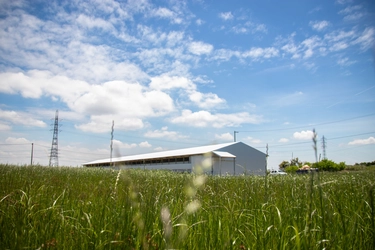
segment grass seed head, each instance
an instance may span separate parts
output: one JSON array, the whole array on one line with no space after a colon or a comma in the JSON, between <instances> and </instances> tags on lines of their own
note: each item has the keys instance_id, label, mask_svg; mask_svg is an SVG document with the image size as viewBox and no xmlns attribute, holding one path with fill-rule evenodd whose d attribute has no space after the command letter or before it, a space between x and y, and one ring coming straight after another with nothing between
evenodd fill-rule
<instances>
[{"instance_id":1,"label":"grass seed head","mask_svg":"<svg viewBox=\"0 0 375 250\"><path fill-rule=\"evenodd\" d=\"M166 239L169 239L172 234L172 228L171 215L169 209L167 207L163 207L161 210L161 219L163 223L163 225L164 235Z\"/></svg>"},{"instance_id":2,"label":"grass seed head","mask_svg":"<svg viewBox=\"0 0 375 250\"><path fill-rule=\"evenodd\" d=\"M201 204L199 200L195 200L191 201L185 208L185 212L186 210L187 214L192 214L198 211L201 206Z\"/></svg>"}]
</instances>

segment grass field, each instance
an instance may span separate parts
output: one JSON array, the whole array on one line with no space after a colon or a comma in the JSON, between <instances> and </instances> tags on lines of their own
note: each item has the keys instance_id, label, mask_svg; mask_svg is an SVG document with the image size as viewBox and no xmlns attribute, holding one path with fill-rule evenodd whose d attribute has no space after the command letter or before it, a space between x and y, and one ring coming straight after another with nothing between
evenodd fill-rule
<instances>
[{"instance_id":1,"label":"grass field","mask_svg":"<svg viewBox=\"0 0 375 250\"><path fill-rule=\"evenodd\" d=\"M157 171L125 170L118 171L99 169L67 168L53 168L37 166L18 166L0 165L0 249L375 249L375 222L374 199L375 171L362 171L339 173L323 173L312 175L265 176L218 177Z\"/></svg>"}]
</instances>

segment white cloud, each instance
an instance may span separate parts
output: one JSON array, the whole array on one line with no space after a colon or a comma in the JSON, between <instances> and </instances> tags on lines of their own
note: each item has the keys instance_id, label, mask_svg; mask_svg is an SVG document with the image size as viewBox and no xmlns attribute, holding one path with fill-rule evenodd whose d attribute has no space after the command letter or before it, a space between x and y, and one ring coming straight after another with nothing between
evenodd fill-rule
<instances>
[{"instance_id":1,"label":"white cloud","mask_svg":"<svg viewBox=\"0 0 375 250\"><path fill-rule=\"evenodd\" d=\"M151 81L149 85L151 89L160 90L169 90L177 88L192 90L190 89L196 89L196 87L194 83L189 79L185 77L174 76L170 76L165 74L164 75L156 76L151 78Z\"/></svg>"},{"instance_id":2,"label":"white cloud","mask_svg":"<svg viewBox=\"0 0 375 250\"><path fill-rule=\"evenodd\" d=\"M5 131L13 129L12 128L12 127L6 124L0 123L0 131Z\"/></svg>"},{"instance_id":3,"label":"white cloud","mask_svg":"<svg viewBox=\"0 0 375 250\"><path fill-rule=\"evenodd\" d=\"M306 131L296 132L293 134L293 138L300 140L310 140L312 139L314 134L313 135L313 131L308 130Z\"/></svg>"},{"instance_id":4,"label":"white cloud","mask_svg":"<svg viewBox=\"0 0 375 250\"><path fill-rule=\"evenodd\" d=\"M201 93L196 90L196 85L189 79L185 77L170 76L166 75L160 75L162 76L153 77L151 80L150 87L151 89L162 90L182 89L186 91L181 94L188 96L189 100L199 107L207 109L218 107L225 104L225 100L212 93Z\"/></svg>"},{"instance_id":5,"label":"white cloud","mask_svg":"<svg viewBox=\"0 0 375 250\"><path fill-rule=\"evenodd\" d=\"M356 36L356 34L354 30L348 31L344 31L340 30L338 31L334 31L325 35L324 38L324 39L329 41L330 42L337 42L343 40L351 39Z\"/></svg>"},{"instance_id":6,"label":"white cloud","mask_svg":"<svg viewBox=\"0 0 375 250\"><path fill-rule=\"evenodd\" d=\"M289 142L289 139L285 138L281 138L278 142L283 143Z\"/></svg>"},{"instance_id":7,"label":"white cloud","mask_svg":"<svg viewBox=\"0 0 375 250\"><path fill-rule=\"evenodd\" d=\"M250 33L250 32L254 34L254 33L259 32L263 33L267 33L267 28L265 24L257 24L250 21L247 21L247 22L233 26L231 29L234 33L239 34L245 34Z\"/></svg>"},{"instance_id":8,"label":"white cloud","mask_svg":"<svg viewBox=\"0 0 375 250\"><path fill-rule=\"evenodd\" d=\"M351 14L344 17L344 20L349 21L355 21L360 19L365 16L365 14L360 12L356 12L356 13Z\"/></svg>"},{"instance_id":9,"label":"white cloud","mask_svg":"<svg viewBox=\"0 0 375 250\"><path fill-rule=\"evenodd\" d=\"M227 20L233 19L233 14L230 12L221 12L223 13L219 13L219 17L222 19L226 21Z\"/></svg>"},{"instance_id":10,"label":"white cloud","mask_svg":"<svg viewBox=\"0 0 375 250\"><path fill-rule=\"evenodd\" d=\"M248 137L244 139L245 141L250 143L251 144L258 144L262 142L260 139L256 139L252 137Z\"/></svg>"},{"instance_id":11,"label":"white cloud","mask_svg":"<svg viewBox=\"0 0 375 250\"><path fill-rule=\"evenodd\" d=\"M187 126L196 127L212 127L217 128L238 126L245 123L250 124L257 124L262 122L262 117L257 115L250 115L249 113L245 112L229 114L220 114L222 113L213 114L207 111L203 111L193 112L190 110L183 110L180 116L171 119L171 123L182 124Z\"/></svg>"},{"instance_id":12,"label":"white cloud","mask_svg":"<svg viewBox=\"0 0 375 250\"><path fill-rule=\"evenodd\" d=\"M169 9L162 7L159 8L154 10L153 9L155 16L166 18L170 18L174 16L174 12Z\"/></svg>"},{"instance_id":13,"label":"white cloud","mask_svg":"<svg viewBox=\"0 0 375 250\"><path fill-rule=\"evenodd\" d=\"M214 51L212 59L214 60L227 61L228 61L234 56L238 58L242 57L241 56L241 52L240 51L236 51L227 49L218 49Z\"/></svg>"},{"instance_id":14,"label":"white cloud","mask_svg":"<svg viewBox=\"0 0 375 250\"><path fill-rule=\"evenodd\" d=\"M256 47L254 47L249 50L244 51L240 51L224 49L219 49L214 51L212 59L215 60L227 61L231 59L232 57L236 57L239 59L244 59L249 58L254 60L267 59L272 57L276 57L280 54L278 49L274 47L262 48Z\"/></svg>"},{"instance_id":15,"label":"white cloud","mask_svg":"<svg viewBox=\"0 0 375 250\"><path fill-rule=\"evenodd\" d=\"M239 34L243 33L242 34L248 33L249 31L249 29L245 27L238 26L234 26L232 29L235 33Z\"/></svg>"},{"instance_id":16,"label":"white cloud","mask_svg":"<svg viewBox=\"0 0 375 250\"><path fill-rule=\"evenodd\" d=\"M349 58L345 57L346 58L341 58L337 61L337 65L338 64L341 66L349 66L357 62L355 61L350 61Z\"/></svg>"},{"instance_id":17,"label":"white cloud","mask_svg":"<svg viewBox=\"0 0 375 250\"><path fill-rule=\"evenodd\" d=\"M138 145L134 143L130 144L124 143L118 140L115 140L114 138L113 143L113 148L117 149L121 149L123 148L127 149L136 148L137 146Z\"/></svg>"},{"instance_id":18,"label":"white cloud","mask_svg":"<svg viewBox=\"0 0 375 250\"><path fill-rule=\"evenodd\" d=\"M219 134L215 134L215 139L217 139L223 141L233 141L233 135L230 133L225 133L218 135Z\"/></svg>"},{"instance_id":19,"label":"white cloud","mask_svg":"<svg viewBox=\"0 0 375 250\"><path fill-rule=\"evenodd\" d=\"M193 80L193 81L198 83L205 84L213 83L214 81L210 79L207 79L209 78L205 75L200 75L196 77Z\"/></svg>"},{"instance_id":20,"label":"white cloud","mask_svg":"<svg viewBox=\"0 0 375 250\"><path fill-rule=\"evenodd\" d=\"M182 16L180 15L179 15L173 11L167 8L163 7L160 7L156 9L152 9L151 14L151 16L153 16L161 18L169 19L173 22L171 23L181 24L183 21L183 19L178 16Z\"/></svg>"},{"instance_id":21,"label":"white cloud","mask_svg":"<svg viewBox=\"0 0 375 250\"><path fill-rule=\"evenodd\" d=\"M149 131L144 134L145 137L152 138L166 138L174 140L180 139L187 138L187 136L180 135L178 132L172 131L168 131L168 127L162 127L162 129L160 130Z\"/></svg>"},{"instance_id":22,"label":"white cloud","mask_svg":"<svg viewBox=\"0 0 375 250\"><path fill-rule=\"evenodd\" d=\"M336 3L341 4L348 4L353 2L353 0L336 0Z\"/></svg>"},{"instance_id":23,"label":"white cloud","mask_svg":"<svg viewBox=\"0 0 375 250\"><path fill-rule=\"evenodd\" d=\"M68 104L74 101L83 93L84 93L90 89L90 85L84 81L74 80L65 76L55 75L48 71L31 70L25 73L21 72L16 73L10 72L4 73L0 73L0 79L2 83L0 86L0 92L10 94L20 94L26 98L39 98L43 96L59 97L64 102Z\"/></svg>"},{"instance_id":24,"label":"white cloud","mask_svg":"<svg viewBox=\"0 0 375 250\"><path fill-rule=\"evenodd\" d=\"M20 125L36 127L47 127L46 123L40 120L33 118L33 114L28 113L26 112L12 111L8 111L0 109L0 120L6 121L16 125Z\"/></svg>"},{"instance_id":25,"label":"white cloud","mask_svg":"<svg viewBox=\"0 0 375 250\"><path fill-rule=\"evenodd\" d=\"M310 58L314 53L314 49L323 45L321 40L318 36L314 36L307 39L305 39L301 44L306 48L304 58Z\"/></svg>"},{"instance_id":26,"label":"white cloud","mask_svg":"<svg viewBox=\"0 0 375 250\"><path fill-rule=\"evenodd\" d=\"M353 6L349 6L344 9L340 10L339 13L340 14L349 14L351 13L359 10L363 8L362 7L361 5L357 5Z\"/></svg>"},{"instance_id":27,"label":"white cloud","mask_svg":"<svg viewBox=\"0 0 375 250\"><path fill-rule=\"evenodd\" d=\"M347 21L355 21L360 19L365 16L365 12L362 11L363 7L362 5L355 5L353 6L349 6L344 9L343 9L337 13L344 15L344 20Z\"/></svg>"},{"instance_id":28,"label":"white cloud","mask_svg":"<svg viewBox=\"0 0 375 250\"><path fill-rule=\"evenodd\" d=\"M277 49L273 47L268 47L270 48L252 48L249 50L242 53L241 52L241 57L246 58L248 57L256 59L257 58L266 58L277 57L279 53L278 49Z\"/></svg>"},{"instance_id":29,"label":"white cloud","mask_svg":"<svg viewBox=\"0 0 375 250\"><path fill-rule=\"evenodd\" d=\"M374 137L370 137L366 139L357 139L352 141L347 144L349 145L362 145L375 144L375 139Z\"/></svg>"},{"instance_id":30,"label":"white cloud","mask_svg":"<svg viewBox=\"0 0 375 250\"><path fill-rule=\"evenodd\" d=\"M349 47L349 44L348 44L344 42L340 42L333 44L329 49L332 51L336 51L343 50Z\"/></svg>"},{"instance_id":31,"label":"white cloud","mask_svg":"<svg viewBox=\"0 0 375 250\"><path fill-rule=\"evenodd\" d=\"M76 20L78 24L84 26L82 27L91 29L95 28L99 28L108 31L114 31L114 29L113 25L109 22L103 19L99 18L91 17L84 14L80 14Z\"/></svg>"},{"instance_id":32,"label":"white cloud","mask_svg":"<svg viewBox=\"0 0 375 250\"><path fill-rule=\"evenodd\" d=\"M353 40L353 44L359 44L361 47L361 49L366 50L370 48L374 45L375 37L375 28L371 27L370 28L366 28L358 38L354 41Z\"/></svg>"},{"instance_id":33,"label":"white cloud","mask_svg":"<svg viewBox=\"0 0 375 250\"><path fill-rule=\"evenodd\" d=\"M153 146L149 143L147 142L149 141L146 141L139 143L139 147L144 148L149 148Z\"/></svg>"},{"instance_id":34,"label":"white cloud","mask_svg":"<svg viewBox=\"0 0 375 250\"><path fill-rule=\"evenodd\" d=\"M199 26L205 23L204 22L202 19L197 19L196 22L197 25Z\"/></svg>"},{"instance_id":35,"label":"white cloud","mask_svg":"<svg viewBox=\"0 0 375 250\"><path fill-rule=\"evenodd\" d=\"M30 144L31 142L25 138L20 138L8 137L5 141L6 143L13 144Z\"/></svg>"},{"instance_id":36,"label":"white cloud","mask_svg":"<svg viewBox=\"0 0 375 250\"><path fill-rule=\"evenodd\" d=\"M191 42L188 49L191 53L196 55L209 54L213 51L213 46L210 44L202 42L198 41L200 42Z\"/></svg>"},{"instance_id":37,"label":"white cloud","mask_svg":"<svg viewBox=\"0 0 375 250\"><path fill-rule=\"evenodd\" d=\"M159 151L164 151L165 149L161 147L158 147L154 148L154 151L161 152Z\"/></svg>"},{"instance_id":38,"label":"white cloud","mask_svg":"<svg viewBox=\"0 0 375 250\"><path fill-rule=\"evenodd\" d=\"M299 48L299 47L294 44L294 42L289 42L289 43L283 46L282 47L281 49L286 52L294 55L291 57L294 59L300 58L300 56L298 52Z\"/></svg>"},{"instance_id":39,"label":"white cloud","mask_svg":"<svg viewBox=\"0 0 375 250\"><path fill-rule=\"evenodd\" d=\"M129 118L125 118L120 114L115 115L90 115L90 121L86 123L78 124L80 125L75 125L76 128L86 132L103 133L111 131L112 121L114 121L115 125L115 129L124 130L135 130L143 128L144 124L142 119L134 117Z\"/></svg>"},{"instance_id":40,"label":"white cloud","mask_svg":"<svg viewBox=\"0 0 375 250\"><path fill-rule=\"evenodd\" d=\"M205 109L217 108L221 106L227 102L224 99L220 98L215 94L211 93L202 93L195 91L189 91L189 99L199 107Z\"/></svg>"},{"instance_id":41,"label":"white cloud","mask_svg":"<svg viewBox=\"0 0 375 250\"><path fill-rule=\"evenodd\" d=\"M267 33L268 29L267 31L267 28L265 24L257 24L253 30L253 31L257 31L265 33Z\"/></svg>"},{"instance_id":42,"label":"white cloud","mask_svg":"<svg viewBox=\"0 0 375 250\"><path fill-rule=\"evenodd\" d=\"M328 27L330 23L328 21L322 20L324 21L310 21L309 24L312 28L313 29L318 31L322 31L323 30L327 27Z\"/></svg>"},{"instance_id":43,"label":"white cloud","mask_svg":"<svg viewBox=\"0 0 375 250\"><path fill-rule=\"evenodd\" d=\"M48 165L49 156L50 152L51 142L40 141L34 140L36 139L31 140L26 137L17 137L9 136L4 140L0 142L2 144L6 144L6 147L1 147L0 152L0 158L2 163L14 164L21 165L30 164L30 153L32 148L31 144L34 143L33 150L33 162L39 164ZM60 155L59 154L60 162L64 157L66 152L62 153L63 146L60 145L59 149Z\"/></svg>"},{"instance_id":44,"label":"white cloud","mask_svg":"<svg viewBox=\"0 0 375 250\"><path fill-rule=\"evenodd\" d=\"M144 79L147 75L135 65L127 62L128 60L116 61L113 56L117 51L107 45L95 45L89 43L92 38L97 43L100 38L91 35L85 38L85 34L86 30L82 28L82 25L100 28L106 31L107 36L115 36L119 35L110 32L111 24L107 21L102 20L98 18L83 15L78 19L81 23L81 25L76 25L76 18L63 12L59 13L55 20L45 21L27 14L22 11L12 12L13 15L5 18L0 23L0 36L2 40L0 44L0 49L8 52L2 57L11 65L38 70L44 70L49 71L56 75L62 74L74 79L97 83L110 80L117 79L127 80L131 81ZM64 19L65 25L61 25L58 18Z\"/></svg>"},{"instance_id":45,"label":"white cloud","mask_svg":"<svg viewBox=\"0 0 375 250\"><path fill-rule=\"evenodd\" d=\"M139 119L146 117L162 116L174 111L174 106L172 98L167 94L158 90L148 90L139 84L131 84L121 81L113 81L99 85L93 86L89 92L82 95L72 104L70 105L75 112L91 114L91 120L97 123L101 123L115 119L115 122L119 123L121 128L134 128L134 129L143 127L143 122Z\"/></svg>"},{"instance_id":46,"label":"white cloud","mask_svg":"<svg viewBox=\"0 0 375 250\"><path fill-rule=\"evenodd\" d=\"M0 92L4 93L15 94L19 93L28 98L39 98L43 96L48 96L56 98L65 103L73 112L90 116L90 121L84 124L77 125L77 127L85 131L98 132L106 132L110 127L107 123L115 120L119 128L124 129L135 129L144 127L142 118L149 117L162 116L174 111L174 104L172 99L168 94L156 89L149 89L137 83L134 84L122 81L118 81L106 82L100 85L90 85L85 82L71 79L64 76L54 76L50 72L34 70L26 73L4 73L0 74L1 83ZM46 126L40 121L32 120L21 117L17 118L16 114L7 113L10 120L14 122L25 123L30 126ZM190 81L184 81L194 87Z\"/></svg>"}]
</instances>

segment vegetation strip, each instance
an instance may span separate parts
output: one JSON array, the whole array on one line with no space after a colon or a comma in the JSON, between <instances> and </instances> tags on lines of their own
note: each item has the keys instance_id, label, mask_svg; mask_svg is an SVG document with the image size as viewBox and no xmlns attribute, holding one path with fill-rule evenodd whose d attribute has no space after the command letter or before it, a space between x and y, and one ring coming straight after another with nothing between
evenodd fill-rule
<instances>
[{"instance_id":1,"label":"vegetation strip","mask_svg":"<svg viewBox=\"0 0 375 250\"><path fill-rule=\"evenodd\" d=\"M165 171L119 170L29 166L21 166L0 165L0 249L202 249L374 249L374 199L375 171L343 171L334 173L322 172L313 175L296 175L268 176L267 185L264 185L265 177L257 176L222 177L199 174L177 173Z\"/></svg>"}]
</instances>

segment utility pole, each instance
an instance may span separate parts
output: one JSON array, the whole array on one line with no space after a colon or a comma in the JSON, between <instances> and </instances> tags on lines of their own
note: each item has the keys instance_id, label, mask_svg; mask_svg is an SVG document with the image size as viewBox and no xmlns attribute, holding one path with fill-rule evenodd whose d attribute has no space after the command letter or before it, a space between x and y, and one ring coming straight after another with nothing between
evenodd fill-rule
<instances>
[{"instance_id":1,"label":"utility pole","mask_svg":"<svg viewBox=\"0 0 375 250\"><path fill-rule=\"evenodd\" d=\"M234 131L234 142L236 142L236 134L240 132L238 131Z\"/></svg>"},{"instance_id":2,"label":"utility pole","mask_svg":"<svg viewBox=\"0 0 375 250\"><path fill-rule=\"evenodd\" d=\"M31 146L32 146L31 149L31 161L30 165L33 165L33 151L34 143L32 143Z\"/></svg>"},{"instance_id":3,"label":"utility pole","mask_svg":"<svg viewBox=\"0 0 375 250\"><path fill-rule=\"evenodd\" d=\"M266 145L266 156L265 169L265 173L267 176L268 159L269 155L268 154L268 142Z\"/></svg>"},{"instance_id":4,"label":"utility pole","mask_svg":"<svg viewBox=\"0 0 375 250\"><path fill-rule=\"evenodd\" d=\"M268 191L267 176L267 169L268 153L268 143L266 146L266 153L265 168L265 204L268 200Z\"/></svg>"},{"instance_id":5,"label":"utility pole","mask_svg":"<svg viewBox=\"0 0 375 250\"><path fill-rule=\"evenodd\" d=\"M112 159L113 145L113 141L114 125L114 119L112 122L111 136L110 151L110 167L112 167Z\"/></svg>"},{"instance_id":6,"label":"utility pole","mask_svg":"<svg viewBox=\"0 0 375 250\"><path fill-rule=\"evenodd\" d=\"M324 136L322 137L322 141L323 155L323 159L326 159L326 140Z\"/></svg>"},{"instance_id":7,"label":"utility pole","mask_svg":"<svg viewBox=\"0 0 375 250\"><path fill-rule=\"evenodd\" d=\"M58 110L56 110L55 117L54 125L53 134L52 144L50 153L49 166L58 166L58 127L59 129L58 120Z\"/></svg>"}]
</instances>

